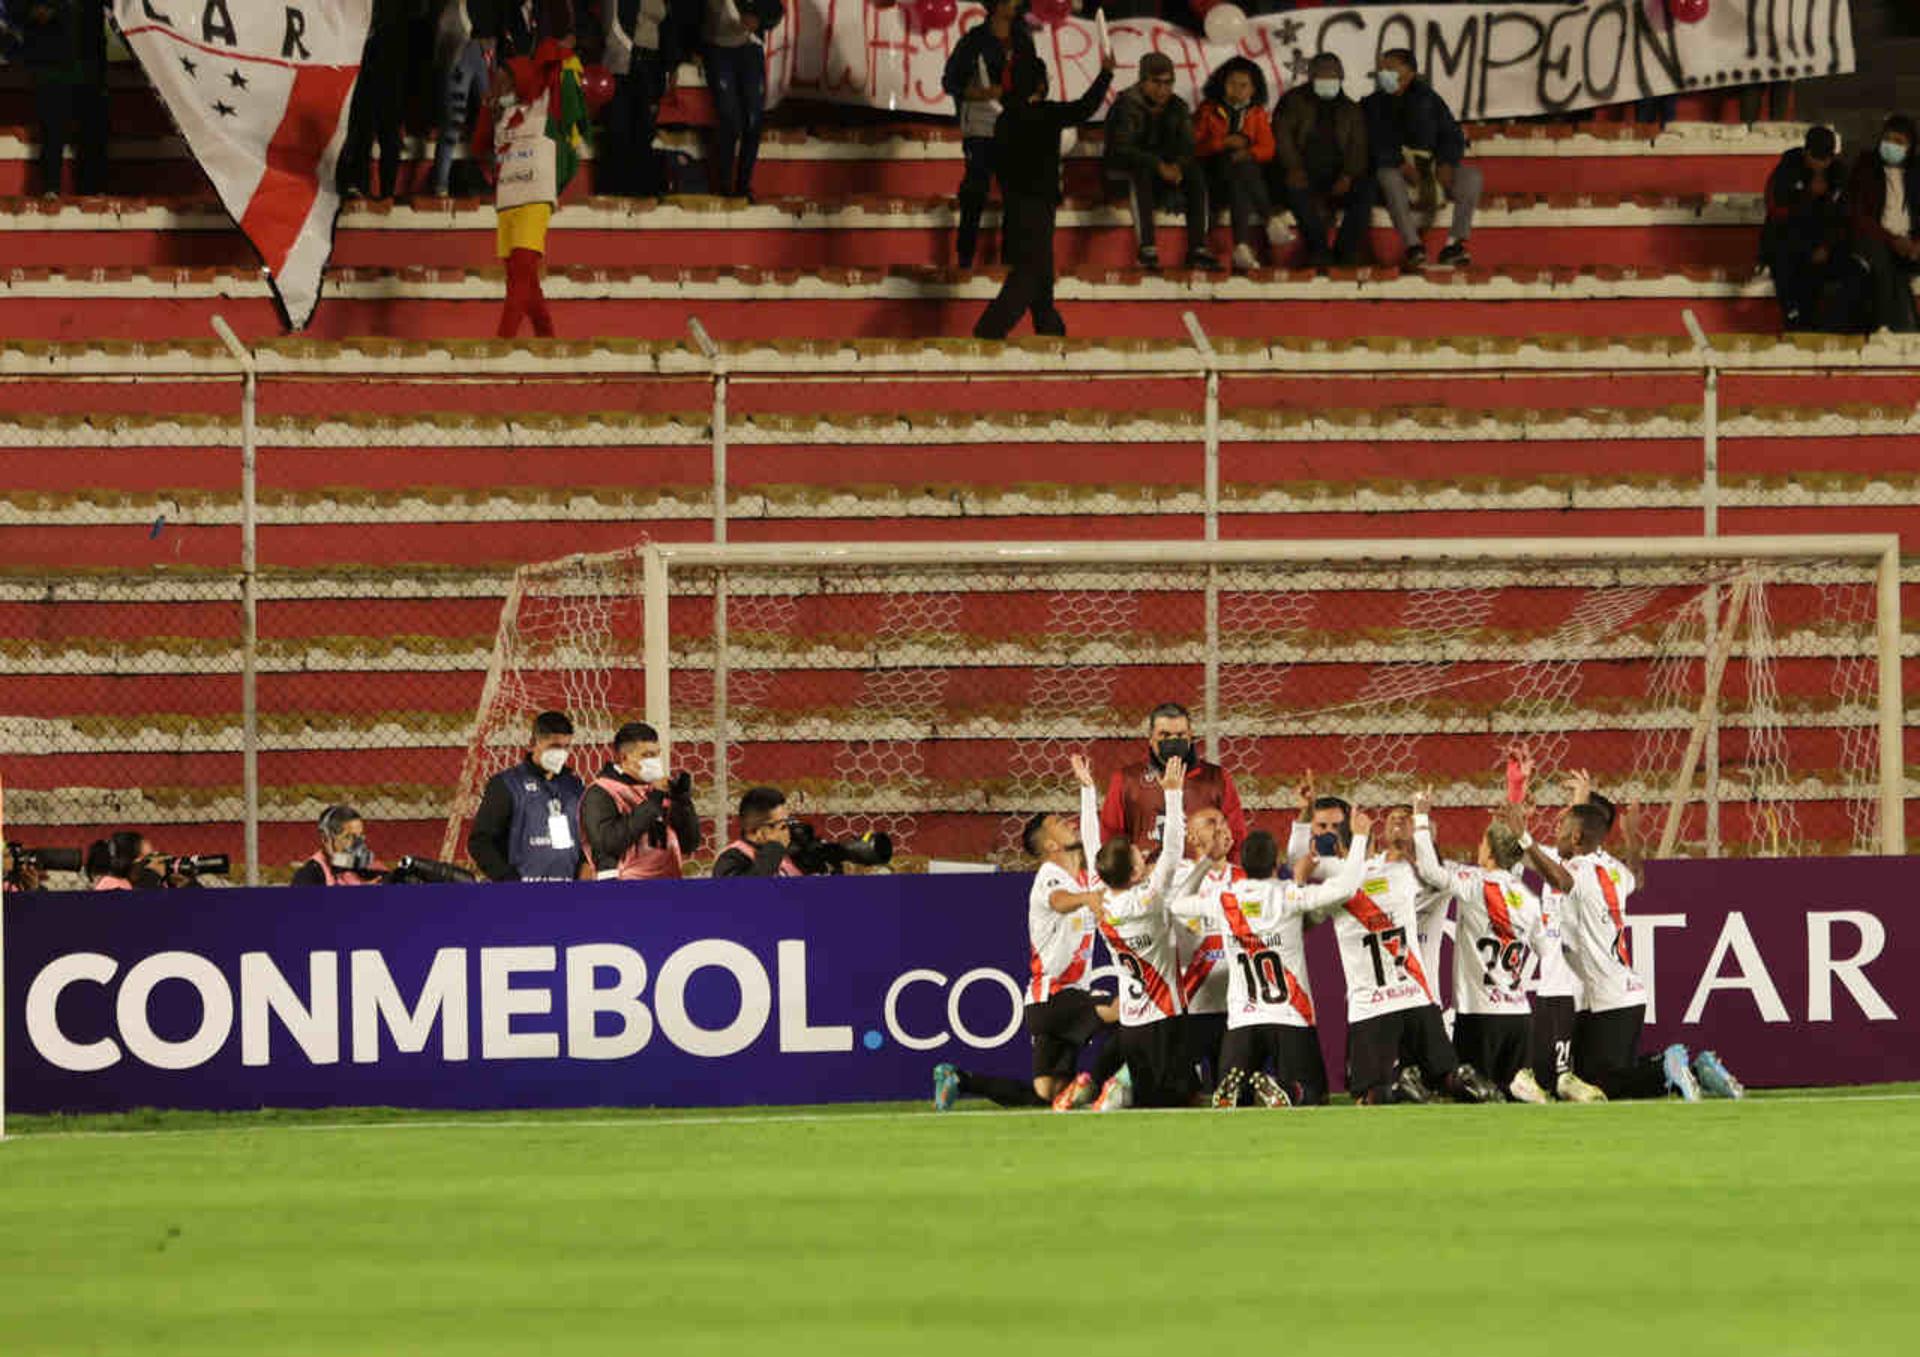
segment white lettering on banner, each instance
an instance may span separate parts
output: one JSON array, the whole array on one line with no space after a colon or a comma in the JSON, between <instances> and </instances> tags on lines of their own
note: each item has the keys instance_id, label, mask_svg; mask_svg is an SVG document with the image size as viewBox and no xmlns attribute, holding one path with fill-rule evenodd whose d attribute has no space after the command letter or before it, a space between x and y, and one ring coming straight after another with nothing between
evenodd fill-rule
<instances>
[{"instance_id":1,"label":"white lettering on banner","mask_svg":"<svg viewBox=\"0 0 1920 1357\"><path fill-rule=\"evenodd\" d=\"M945 986L947 978L942 972L926 969L916 969L905 972L895 979L886 992L883 1004L883 1017L889 1035L905 1048L918 1051L934 1049L946 1043L951 1037L945 1029L930 1037L918 1036L908 1033L900 1026L897 1009L900 996L909 985L923 983Z\"/></svg>"},{"instance_id":2,"label":"white lettering on banner","mask_svg":"<svg viewBox=\"0 0 1920 1357\"><path fill-rule=\"evenodd\" d=\"M1111 20L1108 27L1121 82L1149 50L1165 53L1175 64L1176 91L1193 104L1209 73L1234 54L1257 63L1275 94L1304 81L1310 56L1324 49L1342 57L1349 94L1361 94L1383 51L1404 46L1460 118L1483 119L1547 114L1715 87L1849 72L1855 61L1848 0L1715 0L1701 23L1675 24L1660 5L1637 0L1580 0L1576 3L1369 5L1253 17L1239 44L1212 45L1196 32L1155 19ZM940 86L944 64L962 34L982 20L982 6L968 2L945 29L923 31L911 26L905 5L882 8L838 0L787 0L789 19L767 38L768 103L788 95L911 112L955 115L954 103ZM1081 94L1099 70L1100 48L1094 22L1076 20L1034 30L1038 50L1050 69L1053 98Z\"/></svg>"},{"instance_id":3,"label":"white lettering on banner","mask_svg":"<svg viewBox=\"0 0 1920 1357\"><path fill-rule=\"evenodd\" d=\"M1635 972L1642 982L1646 993L1645 1020L1649 1023L1656 1021L1656 987L1654 981L1656 966L1656 939L1658 929L1665 927L1684 928L1688 922L1684 914L1645 914L1628 916L1629 946Z\"/></svg>"},{"instance_id":4,"label":"white lettering on banner","mask_svg":"<svg viewBox=\"0 0 1920 1357\"><path fill-rule=\"evenodd\" d=\"M1683 1024L1693 1024L1700 1021L1710 994L1718 990L1745 990L1751 994L1763 1020L1768 1023L1787 1023L1790 1018L1766 967L1742 911L1731 911L1726 917L1713 951L1682 1019ZM1738 973L1726 976L1720 974L1722 963L1731 952L1739 968Z\"/></svg>"},{"instance_id":5,"label":"white lettering on banner","mask_svg":"<svg viewBox=\"0 0 1920 1357\"><path fill-rule=\"evenodd\" d=\"M234 1015L233 994L225 978L212 962L191 952L167 951L147 956L130 968L121 985L116 1004L116 1023L128 1051L136 1058L158 1069L181 1070L201 1065L218 1053L232 1031ZM183 981L195 987L201 1004L201 1021L191 1036L179 1041L162 1038L151 1029L147 1007L153 990L167 980Z\"/></svg>"},{"instance_id":6,"label":"white lettering on banner","mask_svg":"<svg viewBox=\"0 0 1920 1357\"><path fill-rule=\"evenodd\" d=\"M123 1057L119 1045L106 1036L89 1043L74 1042L60 1029L56 1009L61 995L70 984L85 981L105 987L118 971L118 964L111 958L98 953L84 952L57 957L40 971L28 989L25 1006L25 1024L31 1046L58 1069L86 1073L107 1069Z\"/></svg>"},{"instance_id":7,"label":"white lettering on banner","mask_svg":"<svg viewBox=\"0 0 1920 1357\"><path fill-rule=\"evenodd\" d=\"M1869 1021L1895 1021L1897 1015L1865 975L1865 967L1881 955L1887 940L1885 925L1874 915L1863 911L1808 912L1807 919L1808 979L1807 1021L1811 1022L1833 1021L1832 982L1837 977ZM1860 944L1851 957L1843 959L1833 958L1832 928L1838 922L1855 928Z\"/></svg>"},{"instance_id":8,"label":"white lettering on banner","mask_svg":"<svg viewBox=\"0 0 1920 1357\"><path fill-rule=\"evenodd\" d=\"M772 1009L771 987L764 967L752 951L739 943L720 939L708 939L687 944L671 954L661 967L656 981L655 1012L661 1032L674 1045L687 1054L710 1058L725 1057L747 1048L764 1030ZM728 971L739 989L739 1007L733 1019L723 1028L707 1029L697 1026L685 1010L685 985L697 971L712 967Z\"/></svg>"},{"instance_id":9,"label":"white lettering on banner","mask_svg":"<svg viewBox=\"0 0 1920 1357\"><path fill-rule=\"evenodd\" d=\"M777 944L779 1007L779 1049L784 1053L848 1052L854 1048L852 1026L838 1025L812 1026L809 1021L806 973L806 942L798 939L784 939Z\"/></svg>"},{"instance_id":10,"label":"white lettering on banner","mask_svg":"<svg viewBox=\"0 0 1920 1357\"><path fill-rule=\"evenodd\" d=\"M1019 984L1003 970L983 967L965 973L954 981L948 1000L948 1020L953 1033L965 1044L976 1049L992 1049L1006 1042L1022 1026L1024 1019L1023 993ZM980 980L995 980L1007 991L1011 1004L1011 1014L1007 1024L1001 1031L990 1037L979 1037L968 1029L961 1020L960 1006L964 993L971 985Z\"/></svg>"},{"instance_id":11,"label":"white lettering on banner","mask_svg":"<svg viewBox=\"0 0 1920 1357\"><path fill-rule=\"evenodd\" d=\"M653 1018L640 998L647 980L647 964L639 952L623 944L599 943L567 948L566 972L568 1029L567 1053L570 1058L592 1060L618 1060L635 1054L646 1046L653 1033ZM596 1032L596 1014L611 1013L619 1015L622 1025L617 1033L602 1036ZM602 968L615 972L615 984L604 988L597 985L597 972Z\"/></svg>"},{"instance_id":12,"label":"white lettering on banner","mask_svg":"<svg viewBox=\"0 0 1920 1357\"><path fill-rule=\"evenodd\" d=\"M270 1015L276 1017L312 1065L338 1064L340 1053L338 957L336 952L313 952L309 958L308 1002L304 1004L267 953L252 952L241 955L239 982L242 1065L255 1067L270 1065Z\"/></svg>"},{"instance_id":13,"label":"white lettering on banner","mask_svg":"<svg viewBox=\"0 0 1920 1357\"><path fill-rule=\"evenodd\" d=\"M438 950L411 1011L398 991L380 951L356 950L351 953L350 968L352 991L352 1062L373 1063L379 1059L379 1028L384 1021L398 1053L422 1052L437 1020L442 1026L442 1059L463 1062L468 1056L466 948L447 947Z\"/></svg>"},{"instance_id":14,"label":"white lettering on banner","mask_svg":"<svg viewBox=\"0 0 1920 1357\"><path fill-rule=\"evenodd\" d=\"M514 988L513 975L525 973L550 973L555 969L557 954L554 946L482 948L480 954L481 1058L485 1060L558 1058L561 1043L557 1032L514 1033L511 1020L517 1015L543 1015L553 1012L551 989L543 987Z\"/></svg>"}]
</instances>

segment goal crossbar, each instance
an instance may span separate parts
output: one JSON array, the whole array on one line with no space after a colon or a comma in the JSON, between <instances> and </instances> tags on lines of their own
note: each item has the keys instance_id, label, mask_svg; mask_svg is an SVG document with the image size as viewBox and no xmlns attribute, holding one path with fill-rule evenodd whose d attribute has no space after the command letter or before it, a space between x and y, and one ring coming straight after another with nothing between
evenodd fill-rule
<instances>
[{"instance_id":1,"label":"goal crossbar","mask_svg":"<svg viewBox=\"0 0 1920 1357\"><path fill-rule=\"evenodd\" d=\"M642 550L644 604L643 641L647 717L667 747L672 732L669 610L674 570L914 567L998 567L1148 565L1212 568L1269 564L1392 565L1517 562L1634 564L1805 559L1854 560L1874 568L1879 823L1884 854L1905 853L1899 537L1891 534L1811 534L1799 535L1383 540L1296 540L949 543L866 542L767 544L650 544ZM715 680L724 695L724 669Z\"/></svg>"}]
</instances>

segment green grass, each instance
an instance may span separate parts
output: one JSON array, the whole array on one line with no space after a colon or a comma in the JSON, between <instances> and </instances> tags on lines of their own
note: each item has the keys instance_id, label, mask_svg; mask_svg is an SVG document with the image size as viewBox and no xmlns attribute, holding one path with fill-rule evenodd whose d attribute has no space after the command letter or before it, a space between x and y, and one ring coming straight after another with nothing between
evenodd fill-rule
<instances>
[{"instance_id":1,"label":"green grass","mask_svg":"<svg viewBox=\"0 0 1920 1357\"><path fill-rule=\"evenodd\" d=\"M967 1108L944 1118L890 1106L721 1113L427 1114L352 1112L12 1120L0 1156L0 1353L430 1354L1013 1353L1053 1347L1111 1353L1518 1354L1847 1354L1911 1352L1920 1312L1912 1266L1920 1233L1920 1104L1909 1087L1848 1098L1753 1098L1746 1103L1051 1116Z\"/></svg>"}]
</instances>

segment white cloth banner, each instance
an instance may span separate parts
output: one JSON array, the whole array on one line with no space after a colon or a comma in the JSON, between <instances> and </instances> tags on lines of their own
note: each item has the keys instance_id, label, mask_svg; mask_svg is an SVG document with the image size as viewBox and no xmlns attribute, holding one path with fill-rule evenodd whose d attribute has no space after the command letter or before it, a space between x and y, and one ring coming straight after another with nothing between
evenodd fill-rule
<instances>
[{"instance_id":1,"label":"white cloth banner","mask_svg":"<svg viewBox=\"0 0 1920 1357\"><path fill-rule=\"evenodd\" d=\"M317 304L340 202L333 183L348 107L368 30L373 0L294 0L270 5L241 0L114 0L114 19L225 206L260 254L287 322L295 330L305 325Z\"/></svg>"},{"instance_id":2,"label":"white cloth banner","mask_svg":"<svg viewBox=\"0 0 1920 1357\"><path fill-rule=\"evenodd\" d=\"M1192 105L1209 72L1233 55L1244 55L1263 67L1274 94L1303 81L1310 56L1325 49L1342 57L1349 94L1364 95L1381 51L1406 47L1459 118L1481 119L1550 114L1708 88L1851 72L1855 62L1848 0L1712 0L1705 20L1689 25L1670 21L1660 0L1588 0L1565 4L1471 4L1314 8L1250 19L1247 36L1231 47L1208 44L1199 34L1155 20L1112 20L1109 26L1118 63L1116 89L1127 85L1141 55L1160 50L1174 61L1178 92ZM918 33L902 7L877 8L871 0L787 0L789 17L768 38L769 101L798 97L923 113L954 113L954 104L940 87L944 64L959 36L982 20L980 5L965 3L951 28ZM1071 98L1083 90L1099 69L1095 23L1075 20L1035 31L1037 46L1053 72L1053 98Z\"/></svg>"}]
</instances>

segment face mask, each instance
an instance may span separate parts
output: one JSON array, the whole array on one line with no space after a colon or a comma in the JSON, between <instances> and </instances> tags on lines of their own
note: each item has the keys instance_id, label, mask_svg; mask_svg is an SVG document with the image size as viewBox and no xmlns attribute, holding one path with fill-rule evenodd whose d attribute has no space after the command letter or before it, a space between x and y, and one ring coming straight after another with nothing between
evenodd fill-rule
<instances>
[{"instance_id":1,"label":"face mask","mask_svg":"<svg viewBox=\"0 0 1920 1357\"><path fill-rule=\"evenodd\" d=\"M664 779L666 772L664 760L656 755L640 759L638 767L638 777L640 781L652 783Z\"/></svg>"},{"instance_id":2,"label":"face mask","mask_svg":"<svg viewBox=\"0 0 1920 1357\"><path fill-rule=\"evenodd\" d=\"M1390 95L1396 94L1400 87L1400 76L1397 70L1388 69L1376 71L1376 83L1381 92Z\"/></svg>"},{"instance_id":3,"label":"face mask","mask_svg":"<svg viewBox=\"0 0 1920 1357\"><path fill-rule=\"evenodd\" d=\"M1908 147L1904 144L1884 139L1879 146L1880 157L1887 166L1899 166L1905 162L1908 152Z\"/></svg>"},{"instance_id":4,"label":"face mask","mask_svg":"<svg viewBox=\"0 0 1920 1357\"><path fill-rule=\"evenodd\" d=\"M1338 78L1317 78L1312 81L1312 88L1317 97L1323 100L1333 100L1340 96L1342 89L1342 80Z\"/></svg>"},{"instance_id":5,"label":"face mask","mask_svg":"<svg viewBox=\"0 0 1920 1357\"><path fill-rule=\"evenodd\" d=\"M558 775L568 763L569 753L565 747L550 747L540 752L536 760L539 767L550 775Z\"/></svg>"},{"instance_id":6,"label":"face mask","mask_svg":"<svg viewBox=\"0 0 1920 1357\"><path fill-rule=\"evenodd\" d=\"M341 870L363 870L371 866L373 858L366 840L363 836L355 836L344 849L338 849L329 854L331 865Z\"/></svg>"},{"instance_id":7,"label":"face mask","mask_svg":"<svg viewBox=\"0 0 1920 1357\"><path fill-rule=\"evenodd\" d=\"M1179 737L1169 737L1159 741L1154 748L1159 760L1163 766L1176 757L1191 768L1193 760L1193 746L1190 740Z\"/></svg>"},{"instance_id":8,"label":"face mask","mask_svg":"<svg viewBox=\"0 0 1920 1357\"><path fill-rule=\"evenodd\" d=\"M1313 849L1318 856L1325 858L1338 857L1341 853L1340 837L1336 832L1326 831L1313 837L1312 842Z\"/></svg>"}]
</instances>

